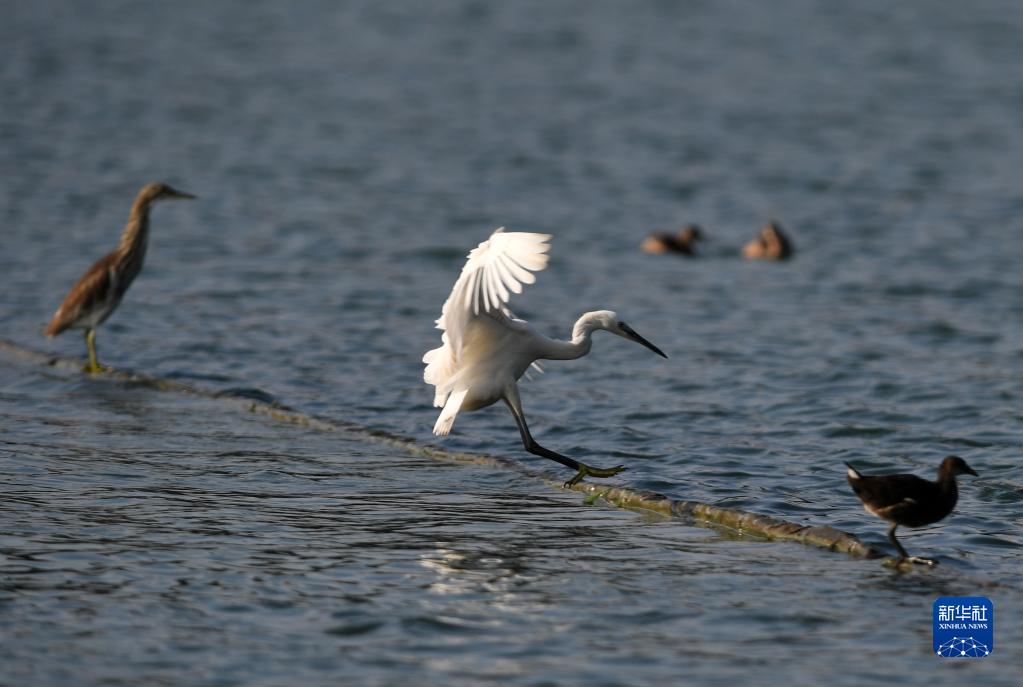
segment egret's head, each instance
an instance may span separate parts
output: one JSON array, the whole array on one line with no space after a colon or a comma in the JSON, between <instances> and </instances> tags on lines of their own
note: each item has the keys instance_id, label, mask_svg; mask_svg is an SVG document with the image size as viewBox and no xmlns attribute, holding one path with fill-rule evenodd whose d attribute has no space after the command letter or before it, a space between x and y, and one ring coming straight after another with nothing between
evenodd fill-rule
<instances>
[{"instance_id":1,"label":"egret's head","mask_svg":"<svg viewBox=\"0 0 1023 687\"><path fill-rule=\"evenodd\" d=\"M955 476L961 474L969 474L975 476L979 476L960 456L951 455L944 459L940 467L940 473Z\"/></svg>"},{"instance_id":2,"label":"egret's head","mask_svg":"<svg viewBox=\"0 0 1023 687\"><path fill-rule=\"evenodd\" d=\"M152 203L158 201L172 199L194 199L194 195L181 191L175 189L169 185L163 183L155 182L146 185L139 194L140 198Z\"/></svg>"},{"instance_id":3,"label":"egret's head","mask_svg":"<svg viewBox=\"0 0 1023 687\"><path fill-rule=\"evenodd\" d=\"M631 341L641 344L662 357L667 358L667 356L657 347L634 331L630 326L620 320L617 314L612 311L604 310L594 312L589 314L595 328L602 329Z\"/></svg>"}]
</instances>

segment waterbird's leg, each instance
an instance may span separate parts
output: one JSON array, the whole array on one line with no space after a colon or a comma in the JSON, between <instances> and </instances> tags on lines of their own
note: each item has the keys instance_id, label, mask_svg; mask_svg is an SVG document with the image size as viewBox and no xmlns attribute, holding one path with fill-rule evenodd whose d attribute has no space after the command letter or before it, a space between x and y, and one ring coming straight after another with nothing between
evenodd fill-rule
<instances>
[{"instance_id":1,"label":"waterbird's leg","mask_svg":"<svg viewBox=\"0 0 1023 687\"><path fill-rule=\"evenodd\" d=\"M553 460L567 467L577 470L577 474L572 479L565 483L566 488L574 485L586 476L599 477L610 477L626 469L626 466L616 466L612 468L594 468L539 445L531 435L526 422L516 386L512 385L506 391L504 398L516 421L524 447L530 453Z\"/></svg>"},{"instance_id":2,"label":"waterbird's leg","mask_svg":"<svg viewBox=\"0 0 1023 687\"><path fill-rule=\"evenodd\" d=\"M896 566L904 562L917 563L921 563L932 565L936 562L929 559L920 558L913 556L909 556L905 549L897 539L895 534L898 524L894 522L888 530L888 537L890 541L900 554L900 558L896 562Z\"/></svg>"},{"instance_id":3,"label":"waterbird's leg","mask_svg":"<svg viewBox=\"0 0 1023 687\"><path fill-rule=\"evenodd\" d=\"M88 353L88 364L82 369L86 372L93 373L103 372L105 368L98 363L96 348L95 344L96 330L93 328L88 328L85 333L85 337Z\"/></svg>"}]
</instances>

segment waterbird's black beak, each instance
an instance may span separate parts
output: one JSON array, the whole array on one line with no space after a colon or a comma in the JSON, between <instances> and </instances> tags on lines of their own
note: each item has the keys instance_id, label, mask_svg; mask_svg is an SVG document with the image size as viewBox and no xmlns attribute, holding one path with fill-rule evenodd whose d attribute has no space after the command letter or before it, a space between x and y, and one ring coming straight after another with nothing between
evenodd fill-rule
<instances>
[{"instance_id":1,"label":"waterbird's black beak","mask_svg":"<svg viewBox=\"0 0 1023 687\"><path fill-rule=\"evenodd\" d=\"M188 199L194 199L197 197L195 195L175 189L169 189L168 195L173 198Z\"/></svg>"},{"instance_id":2,"label":"waterbird's black beak","mask_svg":"<svg viewBox=\"0 0 1023 687\"><path fill-rule=\"evenodd\" d=\"M620 328L624 332L633 340L649 349L658 355L666 359L669 357L657 347L634 331L631 327L623 323L619 323Z\"/></svg>"},{"instance_id":3,"label":"waterbird's black beak","mask_svg":"<svg viewBox=\"0 0 1023 687\"><path fill-rule=\"evenodd\" d=\"M962 468L962 472L975 476L979 476L977 472L967 465L964 464Z\"/></svg>"}]
</instances>

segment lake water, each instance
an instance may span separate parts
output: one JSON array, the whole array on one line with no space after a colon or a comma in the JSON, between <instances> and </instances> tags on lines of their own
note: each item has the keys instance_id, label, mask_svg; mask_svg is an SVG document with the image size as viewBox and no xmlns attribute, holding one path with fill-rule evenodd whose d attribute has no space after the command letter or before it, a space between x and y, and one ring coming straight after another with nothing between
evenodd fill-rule
<instances>
[{"instance_id":1,"label":"lake water","mask_svg":"<svg viewBox=\"0 0 1023 687\"><path fill-rule=\"evenodd\" d=\"M868 471L932 474L943 455L961 454L981 475L961 480L959 509L943 523L902 535L909 552L942 558L940 567L900 574L863 560L595 504L517 471L417 457L369 439L278 424L219 401L75 375L0 356L0 685L633 684L1014 684L1023 658L1023 465L1023 186L1022 5L1016 2L470 2L7 3L0 32L0 335L21 345L63 355L85 354L78 333L45 341L40 330L80 272L115 244L135 191L148 180L165 180L201 198L156 208L146 269L97 339L106 363L215 390L256 389L302 411L413 437L454 450L502 455L563 480L570 474L522 451L511 416L501 406L462 416L447 440L433 438L432 389L422 384L420 356L440 340L432 325L468 251L499 225L554 234L551 266L512 306L545 333L565 337L581 312L609 307L671 356L666 361L620 339L598 334L592 354L521 385L525 409L539 442L597 465L629 464L614 483L849 531L886 550L885 524L863 512L845 483L843 460ZM931 603L940 595L988 595L996 605L995 653L968 663L937 659L931 652ZM698 261L640 254L636 246L649 231L699 221L708 236ZM772 217L789 229L799 253L787 264L746 263L737 249Z\"/></svg>"}]
</instances>

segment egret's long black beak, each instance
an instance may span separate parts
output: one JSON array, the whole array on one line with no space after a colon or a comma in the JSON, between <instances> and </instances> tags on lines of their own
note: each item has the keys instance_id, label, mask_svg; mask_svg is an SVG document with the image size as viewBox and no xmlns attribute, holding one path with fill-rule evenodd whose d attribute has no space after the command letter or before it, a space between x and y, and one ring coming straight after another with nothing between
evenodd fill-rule
<instances>
[{"instance_id":1,"label":"egret's long black beak","mask_svg":"<svg viewBox=\"0 0 1023 687\"><path fill-rule=\"evenodd\" d=\"M655 353L666 359L669 357L657 347L634 331L631 327L623 323L618 323L621 329L629 338L646 347Z\"/></svg>"}]
</instances>

